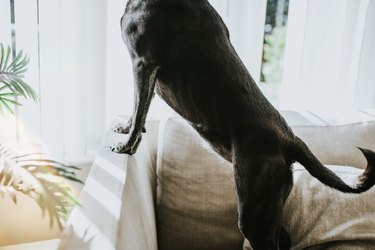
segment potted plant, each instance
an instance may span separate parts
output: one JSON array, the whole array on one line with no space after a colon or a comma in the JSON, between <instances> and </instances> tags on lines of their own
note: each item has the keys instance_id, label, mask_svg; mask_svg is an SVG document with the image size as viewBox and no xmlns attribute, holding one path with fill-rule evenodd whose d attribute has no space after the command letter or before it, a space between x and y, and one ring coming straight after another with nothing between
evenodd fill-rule
<instances>
[{"instance_id":1,"label":"potted plant","mask_svg":"<svg viewBox=\"0 0 375 250\"><path fill-rule=\"evenodd\" d=\"M34 199L42 210L44 215L46 211L50 219L50 226L52 227L56 221L61 230L64 225L64 221L70 209L74 205L79 205L78 201L64 180L65 179L81 183L82 181L78 179L75 172L78 168L60 160L56 159L43 152L42 146L31 143L20 142L16 139L12 140L0 141L0 197L7 195L11 196L13 202L17 203L17 193L21 192ZM31 98L35 101L39 101L37 95L33 89L23 80L30 59L21 51L17 53L15 57L12 57L11 48L7 47L0 43L0 118L6 112L14 113L14 106L22 106L17 97Z\"/></svg>"}]
</instances>

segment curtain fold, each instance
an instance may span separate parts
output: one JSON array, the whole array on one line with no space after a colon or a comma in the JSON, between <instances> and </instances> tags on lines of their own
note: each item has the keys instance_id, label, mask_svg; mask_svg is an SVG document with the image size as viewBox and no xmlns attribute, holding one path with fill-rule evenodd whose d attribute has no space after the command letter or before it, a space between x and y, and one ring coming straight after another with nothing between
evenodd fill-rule
<instances>
[{"instance_id":1,"label":"curtain fold","mask_svg":"<svg viewBox=\"0 0 375 250\"><path fill-rule=\"evenodd\" d=\"M88 153L97 149L105 128L105 95L107 14L106 10L107 2L100 0L17 0L1 0L0 42L13 46L13 49L18 51L22 50L30 56L29 68L25 75L25 82L31 85L39 95L40 100L37 104L30 100L19 99L24 105L16 109L16 124L10 124L13 135L23 140L33 136L42 140L52 154L71 160L85 160Z\"/></svg>"},{"instance_id":2,"label":"curtain fold","mask_svg":"<svg viewBox=\"0 0 375 250\"><path fill-rule=\"evenodd\" d=\"M361 68L366 66L360 63L363 55L367 53L363 44L366 33L374 29L375 23L366 22L367 17L375 14L369 12L369 3L374 0L313 0L290 0L289 8L289 16L282 87L280 94L280 109L327 110L325 109L335 110L353 108L355 102L362 97L355 95L355 89L360 87L362 83L359 79L361 72ZM370 108L371 104L366 106Z\"/></svg>"},{"instance_id":3,"label":"curtain fold","mask_svg":"<svg viewBox=\"0 0 375 250\"><path fill-rule=\"evenodd\" d=\"M0 42L11 45L12 39L16 39L17 50L23 49L32 56L26 80L40 93L40 103L36 104L28 100L17 111L18 118L17 122L29 126L33 133L40 136L54 154L71 159L84 157L88 152L97 150L106 125L118 114L131 115L133 108L133 77L131 61L125 45L122 40L119 22L125 7L125 0L15 0L15 23L11 24L11 15L10 0L0 0ZM375 42L375 0L289 0L289 13L282 85L280 95L280 109L299 109L312 110L375 107L375 56L373 46ZM262 61L264 30L267 0L210 0L229 28L233 45L256 82L259 83ZM161 118L170 114L170 109L159 99L155 97L149 113L150 117ZM12 120L10 123L15 134L18 126Z\"/></svg>"}]
</instances>

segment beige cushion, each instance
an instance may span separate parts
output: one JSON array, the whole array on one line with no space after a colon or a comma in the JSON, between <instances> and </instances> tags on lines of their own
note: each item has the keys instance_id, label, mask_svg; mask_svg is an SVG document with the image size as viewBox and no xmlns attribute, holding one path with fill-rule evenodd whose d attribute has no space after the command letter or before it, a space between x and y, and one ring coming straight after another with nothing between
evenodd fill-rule
<instances>
[{"instance_id":1,"label":"beige cushion","mask_svg":"<svg viewBox=\"0 0 375 250\"><path fill-rule=\"evenodd\" d=\"M299 164L295 164L294 169L294 186L284 208L284 217L283 224L291 236L292 244L292 250L304 249L313 250L342 250L346 249L357 250L371 250L375 248L375 199L375 188L370 189L369 191L358 195L354 194L345 194L327 187L314 178ZM347 182L353 181L363 171L356 168L344 166L327 166ZM244 249L251 249L247 241L245 242Z\"/></svg>"},{"instance_id":2,"label":"beige cushion","mask_svg":"<svg viewBox=\"0 0 375 250\"><path fill-rule=\"evenodd\" d=\"M296 164L294 168L294 186L285 206L285 217L283 223L292 236L292 241L293 249L302 249L308 246L325 243L334 244L333 242L340 241L337 247L341 244L345 243L346 249L357 249L355 248L348 248L348 244L356 243L356 246L363 246L368 241L372 241L372 248L356 248L359 249L374 249L375 245L375 187L367 192L358 195L354 194L345 194L327 187L313 177L300 165ZM363 171L357 168L338 166L328 166L332 170L348 183L354 182L356 177Z\"/></svg>"},{"instance_id":3,"label":"beige cushion","mask_svg":"<svg viewBox=\"0 0 375 250\"><path fill-rule=\"evenodd\" d=\"M158 181L157 208L157 224L159 249L165 250L172 249L213 249L217 250L242 249L243 238L237 227L237 210L232 166L213 153L192 128L180 118L171 118L164 124L164 128L160 133L158 155L157 177ZM363 157L354 146L363 146L375 149L374 138L375 132L375 123L368 119L367 125L358 122L345 125L341 123L333 123L324 122L317 115L292 112L285 112L284 115L296 133L307 142L323 163L342 164L349 162L356 167L363 163ZM335 218L331 218L333 210L316 210L317 206L313 201L318 203L327 199L322 206L329 204L337 193L339 202L342 198L338 193L326 188L313 178L304 170L296 171L296 186L293 190L293 194L288 200L288 206L286 210L286 223L293 231L293 243L296 247L313 245L328 240L362 238L355 233L349 238L338 231L334 231L339 236L328 238L308 238L304 229L309 230L318 218L309 213L315 211L327 212L327 223L328 229L314 229L318 235L328 230L330 226L339 224ZM353 206L350 210L346 208L352 203L348 201L342 206L338 203L334 214L339 215L348 211L347 218L351 219L354 211L364 211ZM368 211L375 211L365 196L356 196L363 203L367 204L364 209ZM305 221L304 217L311 218L310 224ZM367 223L364 228L369 229ZM361 213L354 216L360 217ZM362 221L356 221L361 225ZM374 234L370 238L375 239Z\"/></svg>"},{"instance_id":4,"label":"beige cushion","mask_svg":"<svg viewBox=\"0 0 375 250\"><path fill-rule=\"evenodd\" d=\"M361 152L355 147L361 147L375 150L375 117L368 112L357 111L353 110L342 113L330 114L326 114L307 112L299 112L287 111L281 112L288 122L297 136L303 140L322 163L334 165L346 165L365 168L366 161Z\"/></svg>"},{"instance_id":5,"label":"beige cushion","mask_svg":"<svg viewBox=\"0 0 375 250\"><path fill-rule=\"evenodd\" d=\"M214 250L230 250L241 249L243 242L243 238L237 227L237 211L232 166L212 153L203 145L200 138L191 127L179 118L172 118L167 121L164 127L164 132L159 140L164 142L159 148L159 161L157 170L158 180L157 227L159 249L166 250Z\"/></svg>"}]
</instances>

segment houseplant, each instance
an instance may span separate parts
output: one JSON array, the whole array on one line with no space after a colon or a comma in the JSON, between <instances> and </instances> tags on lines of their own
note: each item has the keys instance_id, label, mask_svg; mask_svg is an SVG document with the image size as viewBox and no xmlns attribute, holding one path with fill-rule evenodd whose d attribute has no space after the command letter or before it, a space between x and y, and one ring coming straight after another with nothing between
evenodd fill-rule
<instances>
[{"instance_id":1,"label":"houseplant","mask_svg":"<svg viewBox=\"0 0 375 250\"><path fill-rule=\"evenodd\" d=\"M65 179L81 183L83 182L77 178L75 172L78 168L62 161L54 158L45 153L41 145L37 145L33 143L26 143L15 139L13 140L0 141L0 197L7 195L11 196L13 202L17 203L17 193L20 192L34 199L42 210L43 214L47 213L50 219L50 226L52 227L56 221L61 230L64 224L64 220L69 211L71 206L79 203L64 180ZM0 42L0 118L7 112L14 114L14 106L22 106L18 98L30 98L38 102L38 97L36 93L23 79L26 72L29 61L29 57L21 51L12 56L12 51L9 46L5 48Z\"/></svg>"}]
</instances>

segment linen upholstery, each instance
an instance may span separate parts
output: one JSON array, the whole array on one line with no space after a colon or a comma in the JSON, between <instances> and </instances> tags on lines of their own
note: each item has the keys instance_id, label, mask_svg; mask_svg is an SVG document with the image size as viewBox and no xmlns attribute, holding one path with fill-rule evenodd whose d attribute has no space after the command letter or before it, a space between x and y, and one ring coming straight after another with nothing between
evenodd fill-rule
<instances>
[{"instance_id":1,"label":"linen upholstery","mask_svg":"<svg viewBox=\"0 0 375 250\"><path fill-rule=\"evenodd\" d=\"M157 244L154 201L156 190L156 173L155 162L157 137L153 136L157 131L158 124L150 120L146 125L149 134L145 134L136 155L116 154L109 150L109 146L126 140L127 135L114 133L110 127L107 131L98 154L95 159L79 198L81 205L74 208L70 216L58 247L58 250L157 250ZM128 120L120 117L113 121L112 127L120 122L124 122Z\"/></svg>"},{"instance_id":2,"label":"linen upholstery","mask_svg":"<svg viewBox=\"0 0 375 250\"><path fill-rule=\"evenodd\" d=\"M159 136L159 141L157 175L158 182L157 205L157 228L159 249L163 250L176 249L241 249L243 236L238 232L236 200L233 176L231 165L212 152L209 147L189 125L179 117L167 119ZM294 173L295 186L288 200L286 208L285 224L291 233L294 249L311 246L333 240L349 240L360 239L357 245L366 244L365 240L371 240L375 239L374 221L366 218L375 217L375 203L368 197L375 197L373 191L353 198L327 188L309 174L306 170L297 167ZM355 117L351 120L339 118L329 121L324 120L316 114L299 112L283 112L284 116L296 134L306 142L321 161L326 164L354 165L360 167L364 167L364 158L354 146L360 146L375 149L375 128L374 117L363 113L355 113ZM345 167L332 167L336 171L348 177L357 176L362 170ZM340 225L345 225L351 229L345 232L339 231ZM361 214L361 211L373 211L369 214ZM352 223L349 218L358 218ZM351 241L344 244L355 244Z\"/></svg>"},{"instance_id":3,"label":"linen upholstery","mask_svg":"<svg viewBox=\"0 0 375 250\"><path fill-rule=\"evenodd\" d=\"M283 224L291 236L292 244L292 250L302 249L313 250L341 249L360 250L370 250L375 248L375 202L373 198L375 195L375 187L362 194L345 194L330 188L324 185L316 179L311 176L298 162L294 167L293 175L294 179L294 186L291 193L286 202L284 210L284 217ZM361 169L345 166L340 166L328 165L327 167L336 173L348 183L354 180L362 171ZM245 250L251 249L247 241L244 245Z\"/></svg>"},{"instance_id":4,"label":"linen upholstery","mask_svg":"<svg viewBox=\"0 0 375 250\"><path fill-rule=\"evenodd\" d=\"M327 243L327 245L321 245L319 249L327 249L329 244L332 249L336 249L341 246L347 249L374 249L375 245L375 188L371 189L367 192L359 194L345 194L330 188L324 185L316 179L311 176L302 166L296 164L293 175L295 185L285 205L285 217L283 223L292 236L292 241L293 249L302 249L310 246ZM348 183L352 182L363 171L356 168L341 166L327 166ZM358 248L348 248L349 244L353 244ZM369 247L369 243L373 244Z\"/></svg>"},{"instance_id":5,"label":"linen upholstery","mask_svg":"<svg viewBox=\"0 0 375 250\"><path fill-rule=\"evenodd\" d=\"M241 249L243 242L242 234L238 230L236 201L233 174L231 164L221 159L208 149L193 129L180 118L171 118L165 124L162 139L163 143L159 147L157 174L158 185L157 218L158 246L163 250L192 250L218 250Z\"/></svg>"}]
</instances>

